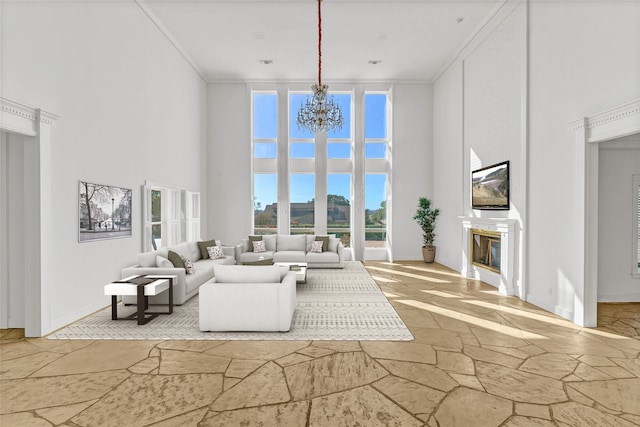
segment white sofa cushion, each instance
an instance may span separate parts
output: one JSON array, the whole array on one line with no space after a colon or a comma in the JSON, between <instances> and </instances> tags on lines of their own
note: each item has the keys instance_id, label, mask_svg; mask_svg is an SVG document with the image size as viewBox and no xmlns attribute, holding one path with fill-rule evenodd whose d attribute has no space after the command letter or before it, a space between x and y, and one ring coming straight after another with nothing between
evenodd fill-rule
<instances>
[{"instance_id":1,"label":"white sofa cushion","mask_svg":"<svg viewBox=\"0 0 640 427\"><path fill-rule=\"evenodd\" d=\"M277 251L306 251L306 235L277 235Z\"/></svg>"},{"instance_id":2,"label":"white sofa cushion","mask_svg":"<svg viewBox=\"0 0 640 427\"><path fill-rule=\"evenodd\" d=\"M176 252L176 253L185 257L192 261L196 261L202 258L196 241L191 241L189 242L185 242L175 246L169 248L169 250Z\"/></svg>"},{"instance_id":3,"label":"white sofa cushion","mask_svg":"<svg viewBox=\"0 0 640 427\"><path fill-rule=\"evenodd\" d=\"M309 235L306 235L306 252L309 252L313 243L315 240L315 235L311 234L307 234Z\"/></svg>"},{"instance_id":4,"label":"white sofa cushion","mask_svg":"<svg viewBox=\"0 0 640 427\"><path fill-rule=\"evenodd\" d=\"M305 253L304 251L277 251L273 256L274 262L306 262Z\"/></svg>"},{"instance_id":5,"label":"white sofa cushion","mask_svg":"<svg viewBox=\"0 0 640 427\"><path fill-rule=\"evenodd\" d=\"M339 263L339 256L337 252L325 251L326 252L316 253L310 252L306 254L306 263Z\"/></svg>"},{"instance_id":6,"label":"white sofa cushion","mask_svg":"<svg viewBox=\"0 0 640 427\"><path fill-rule=\"evenodd\" d=\"M215 283L273 283L280 282L281 278L281 269L276 266L241 266L215 265L214 268Z\"/></svg>"},{"instance_id":7,"label":"white sofa cushion","mask_svg":"<svg viewBox=\"0 0 640 427\"><path fill-rule=\"evenodd\" d=\"M271 251L275 252L277 247L277 235L273 234L274 235L264 235L263 238L264 243L265 241L266 249L267 251Z\"/></svg>"},{"instance_id":8,"label":"white sofa cushion","mask_svg":"<svg viewBox=\"0 0 640 427\"><path fill-rule=\"evenodd\" d=\"M339 239L334 236L332 238L331 234L329 237L328 248L327 250L331 252L337 253L338 248L340 241Z\"/></svg>"}]
</instances>

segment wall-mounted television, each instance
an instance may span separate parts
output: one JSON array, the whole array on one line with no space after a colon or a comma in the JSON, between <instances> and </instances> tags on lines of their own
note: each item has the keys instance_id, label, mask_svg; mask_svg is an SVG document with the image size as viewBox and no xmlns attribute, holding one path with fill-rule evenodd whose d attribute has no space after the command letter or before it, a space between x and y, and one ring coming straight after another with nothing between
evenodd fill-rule
<instances>
[{"instance_id":1,"label":"wall-mounted television","mask_svg":"<svg viewBox=\"0 0 640 427\"><path fill-rule=\"evenodd\" d=\"M496 164L472 171L471 195L472 199L472 208L480 210L510 210L510 205L509 192L510 188L509 179L509 160L501 163Z\"/></svg>"}]
</instances>

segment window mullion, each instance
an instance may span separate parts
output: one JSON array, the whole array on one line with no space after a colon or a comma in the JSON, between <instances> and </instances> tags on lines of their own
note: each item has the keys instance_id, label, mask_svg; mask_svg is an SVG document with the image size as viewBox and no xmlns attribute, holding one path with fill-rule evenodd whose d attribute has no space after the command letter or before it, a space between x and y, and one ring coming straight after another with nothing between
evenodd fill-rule
<instances>
[{"instance_id":1,"label":"window mullion","mask_svg":"<svg viewBox=\"0 0 640 427\"><path fill-rule=\"evenodd\" d=\"M278 87L278 141L277 148L278 204L278 214L277 218L278 226L278 232L282 234L290 234L290 211L289 188L289 116L288 112L289 106L289 96L287 88L283 87Z\"/></svg>"},{"instance_id":2,"label":"window mullion","mask_svg":"<svg viewBox=\"0 0 640 427\"><path fill-rule=\"evenodd\" d=\"M360 87L356 87L354 95L354 118L353 122L354 130L353 161L354 172L353 173L353 207L351 244L355 261L364 259L364 228L365 224L364 219L364 170L365 166L364 149L365 112L364 109L364 90Z\"/></svg>"},{"instance_id":3,"label":"window mullion","mask_svg":"<svg viewBox=\"0 0 640 427\"><path fill-rule=\"evenodd\" d=\"M314 214L315 218L315 233L321 235L327 235L327 132L318 132L315 136L315 210Z\"/></svg>"}]
</instances>

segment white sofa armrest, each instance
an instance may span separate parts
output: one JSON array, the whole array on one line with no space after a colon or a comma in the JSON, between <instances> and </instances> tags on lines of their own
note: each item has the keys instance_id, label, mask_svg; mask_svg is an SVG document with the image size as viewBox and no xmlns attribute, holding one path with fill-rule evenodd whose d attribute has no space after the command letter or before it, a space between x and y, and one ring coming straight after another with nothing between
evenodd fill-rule
<instances>
[{"instance_id":1,"label":"white sofa armrest","mask_svg":"<svg viewBox=\"0 0 640 427\"><path fill-rule=\"evenodd\" d=\"M241 254L248 251L248 239L245 243L244 239L242 242L234 246L235 257L236 261L238 261Z\"/></svg>"}]
</instances>

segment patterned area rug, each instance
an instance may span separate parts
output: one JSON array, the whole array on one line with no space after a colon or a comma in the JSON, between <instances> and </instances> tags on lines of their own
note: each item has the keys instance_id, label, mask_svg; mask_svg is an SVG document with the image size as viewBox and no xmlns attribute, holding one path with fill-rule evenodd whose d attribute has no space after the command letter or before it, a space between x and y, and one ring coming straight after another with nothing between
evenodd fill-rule
<instances>
[{"instance_id":1,"label":"patterned area rug","mask_svg":"<svg viewBox=\"0 0 640 427\"><path fill-rule=\"evenodd\" d=\"M136 340L381 340L402 341L413 340L413 336L363 265L354 261L345 263L345 269L308 269L307 282L297 284L297 302L290 332L200 332L198 325L198 295L181 306L174 306L174 314L157 317L145 325L139 327L135 321L112 321L110 307L72 324L48 336L49 339ZM134 312L135 307L118 305L119 316L123 317Z\"/></svg>"}]
</instances>

